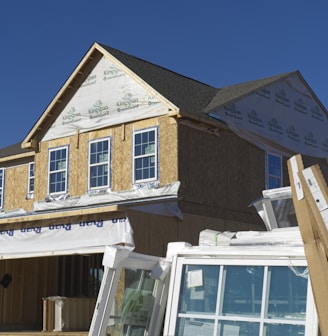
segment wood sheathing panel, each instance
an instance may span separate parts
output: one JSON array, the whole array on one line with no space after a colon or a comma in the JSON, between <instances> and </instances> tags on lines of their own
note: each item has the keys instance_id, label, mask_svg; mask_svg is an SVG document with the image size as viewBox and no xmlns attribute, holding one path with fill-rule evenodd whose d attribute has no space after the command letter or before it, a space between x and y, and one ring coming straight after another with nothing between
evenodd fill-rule
<instances>
[{"instance_id":1,"label":"wood sheathing panel","mask_svg":"<svg viewBox=\"0 0 328 336\"><path fill-rule=\"evenodd\" d=\"M163 185L177 181L177 165L176 161L177 145L177 140L176 125L171 123L170 118L166 117L160 118L153 118L123 125L113 128L112 147L112 191L129 190L133 187L132 182L133 176L132 172L133 142L133 131L155 127L159 128L158 137L159 135L159 164L160 170L159 175L160 184Z\"/></svg>"},{"instance_id":2,"label":"wood sheathing panel","mask_svg":"<svg viewBox=\"0 0 328 336\"><path fill-rule=\"evenodd\" d=\"M27 164L17 165L10 167L6 168L5 173L5 190L4 211L8 211L20 208L27 210L31 210L33 206L33 199L26 199L28 184L28 171L29 167L28 162Z\"/></svg>"},{"instance_id":3,"label":"wood sheathing panel","mask_svg":"<svg viewBox=\"0 0 328 336\"><path fill-rule=\"evenodd\" d=\"M4 260L0 261L0 279L6 273L10 275L12 279L7 288L0 286L0 331L11 330L19 330L28 329L41 330L42 326L42 298L50 296L56 295L58 286L57 281L57 276L58 258L52 257L45 257L43 258L20 259L8 260Z\"/></svg>"},{"instance_id":4,"label":"wood sheathing panel","mask_svg":"<svg viewBox=\"0 0 328 336\"><path fill-rule=\"evenodd\" d=\"M168 217L144 213L130 210L128 213L129 218L134 231L134 240L136 248L135 251L138 253L148 254L165 257L168 243L174 241L178 241L178 227L181 223L180 220L174 217Z\"/></svg>"},{"instance_id":5,"label":"wood sheathing panel","mask_svg":"<svg viewBox=\"0 0 328 336\"><path fill-rule=\"evenodd\" d=\"M227 229L229 229L229 222L233 223L258 224L260 229L263 225L254 209L249 207L250 203L261 196L264 188L265 175L265 157L264 152L228 131L221 131L219 136L210 134L206 132L183 125L179 125L179 178L181 182L180 194L182 198L181 207L184 212L224 220Z\"/></svg>"}]
</instances>

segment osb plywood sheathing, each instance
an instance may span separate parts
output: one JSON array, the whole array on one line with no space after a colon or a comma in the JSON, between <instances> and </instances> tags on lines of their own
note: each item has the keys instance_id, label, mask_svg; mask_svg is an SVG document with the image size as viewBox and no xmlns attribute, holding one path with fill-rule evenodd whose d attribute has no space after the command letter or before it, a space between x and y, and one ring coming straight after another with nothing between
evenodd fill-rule
<instances>
[{"instance_id":1,"label":"osb plywood sheathing","mask_svg":"<svg viewBox=\"0 0 328 336\"><path fill-rule=\"evenodd\" d=\"M33 200L26 200L28 181L27 182L28 174L28 164L24 164L26 165L21 165L12 167L5 170L5 176L6 184L4 204L4 210L8 211L20 208L27 210L31 210L33 205Z\"/></svg>"}]
</instances>

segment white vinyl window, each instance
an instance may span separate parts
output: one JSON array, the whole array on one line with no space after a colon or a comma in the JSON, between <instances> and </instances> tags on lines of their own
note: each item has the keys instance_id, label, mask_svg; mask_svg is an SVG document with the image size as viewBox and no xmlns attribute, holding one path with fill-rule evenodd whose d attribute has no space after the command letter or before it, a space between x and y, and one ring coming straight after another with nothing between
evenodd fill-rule
<instances>
[{"instance_id":1,"label":"white vinyl window","mask_svg":"<svg viewBox=\"0 0 328 336\"><path fill-rule=\"evenodd\" d=\"M4 196L5 180L5 170L6 169L2 168L0 170L0 209L3 209L4 201Z\"/></svg>"},{"instance_id":2,"label":"white vinyl window","mask_svg":"<svg viewBox=\"0 0 328 336\"><path fill-rule=\"evenodd\" d=\"M48 169L49 174L48 179L49 183L48 186L48 190L49 194L59 194L67 192L68 188L68 146L63 146L65 147L60 147L49 150L49 171Z\"/></svg>"},{"instance_id":3,"label":"white vinyl window","mask_svg":"<svg viewBox=\"0 0 328 336\"><path fill-rule=\"evenodd\" d=\"M110 187L110 138L100 139L89 142L89 169L88 190Z\"/></svg>"},{"instance_id":4,"label":"white vinyl window","mask_svg":"<svg viewBox=\"0 0 328 336\"><path fill-rule=\"evenodd\" d=\"M283 181L282 160L282 156L275 154L274 154L267 152L266 155L266 189L270 189L279 188L283 186Z\"/></svg>"},{"instance_id":5,"label":"white vinyl window","mask_svg":"<svg viewBox=\"0 0 328 336\"><path fill-rule=\"evenodd\" d=\"M158 178L158 147L157 132L157 128L149 128L151 129L140 130L134 132L133 143L133 163L134 177L133 179L135 183L152 181L156 181Z\"/></svg>"},{"instance_id":6,"label":"white vinyl window","mask_svg":"<svg viewBox=\"0 0 328 336\"><path fill-rule=\"evenodd\" d=\"M30 195L34 193L34 181L35 177L34 172L35 164L36 163L33 162L29 163L28 172L28 194L30 194Z\"/></svg>"},{"instance_id":7,"label":"white vinyl window","mask_svg":"<svg viewBox=\"0 0 328 336\"><path fill-rule=\"evenodd\" d=\"M161 335L162 325L164 315L167 296L167 289L169 277L166 273L161 280L154 276L153 270L157 268L157 275L160 258L131 253L127 258L110 267L106 266L106 261L114 255L112 254L107 256L105 251L104 260L104 273L92 321L90 326L89 335L94 336L116 335L129 336L157 336ZM118 250L115 258L120 259L120 253Z\"/></svg>"},{"instance_id":8,"label":"white vinyl window","mask_svg":"<svg viewBox=\"0 0 328 336\"><path fill-rule=\"evenodd\" d=\"M272 335L296 335L311 336L316 335L317 329L309 326L317 325L314 303L306 266L304 261L293 261L293 267L288 261L270 260L256 262L234 261L225 261L197 259L189 260L182 258L178 261L176 278L172 281L180 285L175 285L173 292L173 302L171 310L166 314L170 317L169 328L164 335L188 336L193 335L220 336L231 335L274 336Z\"/></svg>"}]
</instances>

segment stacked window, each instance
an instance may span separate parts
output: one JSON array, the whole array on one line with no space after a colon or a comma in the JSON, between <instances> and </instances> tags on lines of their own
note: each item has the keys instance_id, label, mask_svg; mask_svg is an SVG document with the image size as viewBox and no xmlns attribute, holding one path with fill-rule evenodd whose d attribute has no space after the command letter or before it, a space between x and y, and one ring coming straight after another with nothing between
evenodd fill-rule
<instances>
[{"instance_id":1,"label":"stacked window","mask_svg":"<svg viewBox=\"0 0 328 336\"><path fill-rule=\"evenodd\" d=\"M198 335L214 336L237 335L264 335L268 336L279 335L307 335L306 327L313 319L311 307L309 296L309 284L306 267L300 264L295 266L274 262L264 265L259 263L247 264L216 264L211 260L198 264L196 260L192 263L181 264L181 278L174 335L181 336Z\"/></svg>"}]
</instances>

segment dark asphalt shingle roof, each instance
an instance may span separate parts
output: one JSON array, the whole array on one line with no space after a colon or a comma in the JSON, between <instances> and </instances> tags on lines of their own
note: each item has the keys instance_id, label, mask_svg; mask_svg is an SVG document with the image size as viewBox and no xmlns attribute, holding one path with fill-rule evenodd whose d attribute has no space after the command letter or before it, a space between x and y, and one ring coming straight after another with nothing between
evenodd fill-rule
<instances>
[{"instance_id":1,"label":"dark asphalt shingle roof","mask_svg":"<svg viewBox=\"0 0 328 336\"><path fill-rule=\"evenodd\" d=\"M99 44L116 58L141 78L162 95L178 107L179 107L182 112L199 113L213 98L219 89L216 88L179 74L154 64L133 56L127 54L118 50L102 44Z\"/></svg>"},{"instance_id":2,"label":"dark asphalt shingle roof","mask_svg":"<svg viewBox=\"0 0 328 336\"><path fill-rule=\"evenodd\" d=\"M25 153L31 152L31 150L21 148L21 142L2 148L0 148L0 159L6 157L12 156Z\"/></svg>"},{"instance_id":3,"label":"dark asphalt shingle roof","mask_svg":"<svg viewBox=\"0 0 328 336\"><path fill-rule=\"evenodd\" d=\"M231 102L257 91L266 86L275 82L291 75L297 72L291 72L264 78L233 85L225 87L218 91L217 93L208 105L204 107L203 112L207 113L216 108L216 109L223 106L229 102Z\"/></svg>"}]
</instances>

